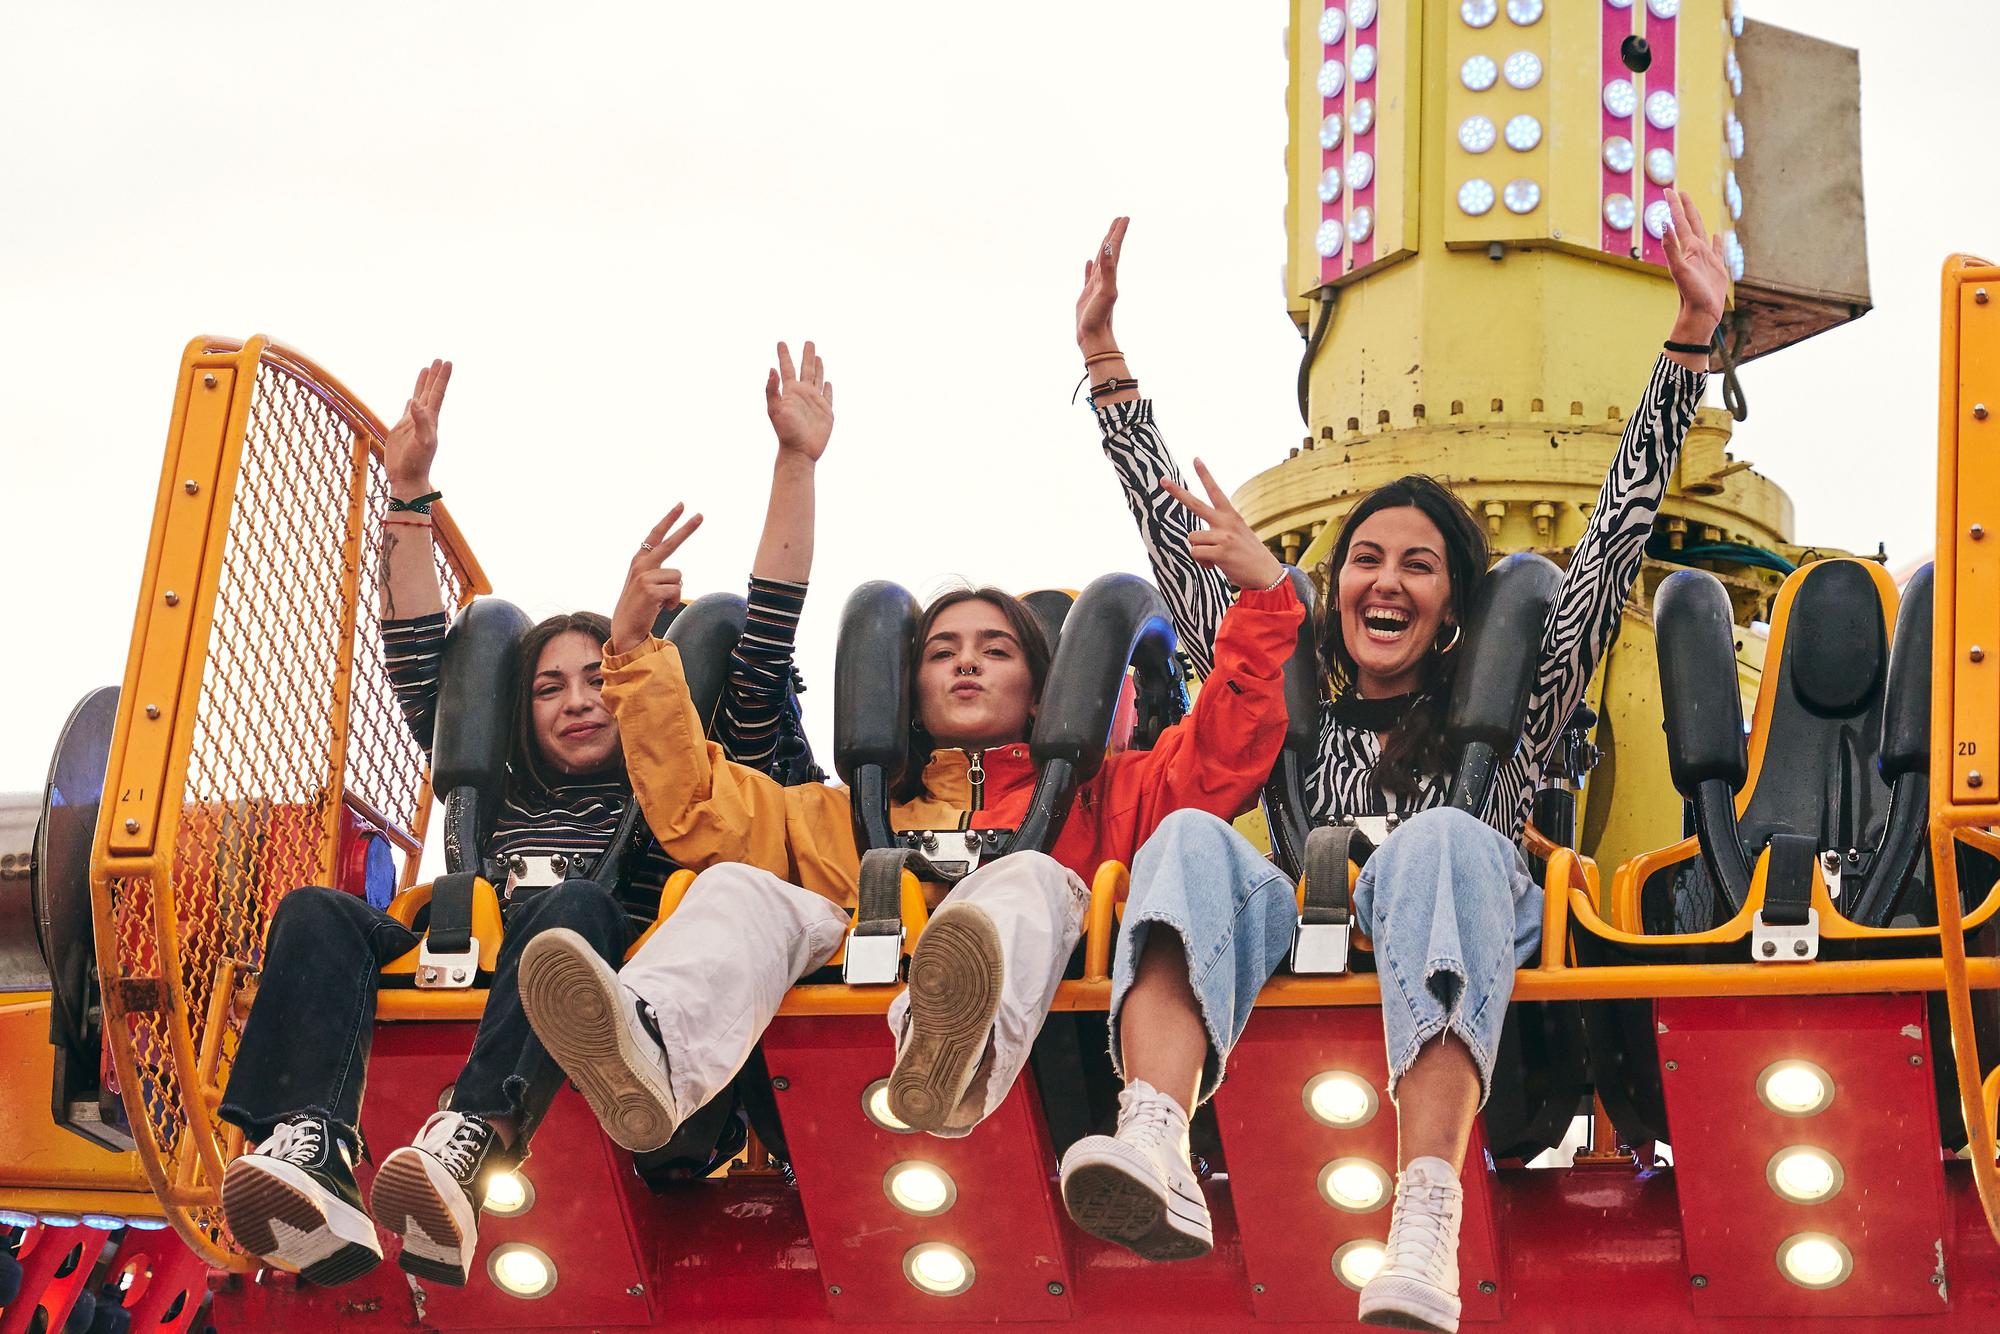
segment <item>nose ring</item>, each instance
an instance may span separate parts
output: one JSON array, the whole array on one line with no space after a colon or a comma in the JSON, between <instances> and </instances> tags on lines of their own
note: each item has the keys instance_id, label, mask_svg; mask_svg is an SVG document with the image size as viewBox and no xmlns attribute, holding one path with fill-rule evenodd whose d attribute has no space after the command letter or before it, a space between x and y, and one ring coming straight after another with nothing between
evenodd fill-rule
<instances>
[{"instance_id":1,"label":"nose ring","mask_svg":"<svg viewBox=\"0 0 2000 1334\"><path fill-rule=\"evenodd\" d=\"M961 666L956 669L956 674L960 676L969 676L976 675L977 671L976 667L965 666Z\"/></svg>"}]
</instances>

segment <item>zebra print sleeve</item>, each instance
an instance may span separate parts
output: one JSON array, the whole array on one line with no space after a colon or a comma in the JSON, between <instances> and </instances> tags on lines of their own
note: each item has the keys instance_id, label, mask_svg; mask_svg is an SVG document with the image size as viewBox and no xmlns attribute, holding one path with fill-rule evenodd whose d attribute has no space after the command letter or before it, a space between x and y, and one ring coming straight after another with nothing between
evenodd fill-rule
<instances>
[{"instance_id":1,"label":"zebra print sleeve","mask_svg":"<svg viewBox=\"0 0 2000 1334\"><path fill-rule=\"evenodd\" d=\"M1544 764L1618 626L1625 601L1640 569L1645 545L1706 383L1706 374L1685 369L1663 356L1654 368L1644 396L1627 425L1601 491L1564 574L1542 638L1536 682L1532 690L1522 744L1497 782L1488 809L1488 820L1511 835L1522 826Z\"/></svg>"},{"instance_id":2,"label":"zebra print sleeve","mask_svg":"<svg viewBox=\"0 0 2000 1334\"><path fill-rule=\"evenodd\" d=\"M1169 609L1182 652L1199 677L1207 677L1212 669L1214 639L1223 616L1234 600L1228 581L1220 572L1195 563L1187 539L1196 526L1193 517L1157 486L1162 477L1187 486L1155 424L1150 400L1140 399L1095 409L1107 453L1146 547L1155 580Z\"/></svg>"}]
</instances>

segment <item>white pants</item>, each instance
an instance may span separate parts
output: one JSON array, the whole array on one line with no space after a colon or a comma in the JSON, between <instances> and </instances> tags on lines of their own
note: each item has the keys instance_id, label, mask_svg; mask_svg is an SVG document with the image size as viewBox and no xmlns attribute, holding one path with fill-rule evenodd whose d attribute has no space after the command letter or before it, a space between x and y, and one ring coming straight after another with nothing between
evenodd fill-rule
<instances>
[{"instance_id":1,"label":"white pants","mask_svg":"<svg viewBox=\"0 0 2000 1334\"><path fill-rule=\"evenodd\" d=\"M849 913L825 897L789 883L774 874L742 864L722 864L700 873L675 911L618 973L624 987L651 1008L663 1042L676 1121L685 1120L730 1083L762 1036L790 987L801 977L826 964L845 938Z\"/></svg>"},{"instance_id":2,"label":"white pants","mask_svg":"<svg viewBox=\"0 0 2000 1334\"><path fill-rule=\"evenodd\" d=\"M1083 929L1090 890L1078 876L1045 854L1023 851L981 866L954 886L938 905L969 904L978 907L994 924L1002 947L1003 985L989 1046L959 1105L947 1119L943 1135L964 1135L1001 1104L1028 1058ZM909 999L907 989L892 1002L886 1018L900 1048L908 1021Z\"/></svg>"}]
</instances>

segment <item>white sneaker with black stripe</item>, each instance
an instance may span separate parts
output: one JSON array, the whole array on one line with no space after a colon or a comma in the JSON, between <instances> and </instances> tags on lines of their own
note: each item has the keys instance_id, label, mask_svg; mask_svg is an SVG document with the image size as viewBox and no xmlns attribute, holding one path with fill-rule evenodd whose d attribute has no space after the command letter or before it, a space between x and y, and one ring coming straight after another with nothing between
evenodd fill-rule
<instances>
[{"instance_id":1,"label":"white sneaker with black stripe","mask_svg":"<svg viewBox=\"0 0 2000 1334\"><path fill-rule=\"evenodd\" d=\"M476 1220L483 1194L482 1174L497 1141L493 1128L480 1118L449 1111L433 1113L412 1145L400 1148L383 1160L372 1185L370 1203L375 1217L385 1229L402 1237L401 1268L420 1277L461 1287L467 1283L477 1240Z\"/></svg>"},{"instance_id":2,"label":"white sneaker with black stripe","mask_svg":"<svg viewBox=\"0 0 2000 1334\"><path fill-rule=\"evenodd\" d=\"M355 1151L347 1133L322 1118L302 1115L279 1124L263 1142L230 1162L223 1175L221 1199L224 1218L238 1245L270 1266L296 1273L314 1284L329 1286L347 1282L371 1271L383 1256L373 1220L363 1210L352 1170Z\"/></svg>"},{"instance_id":3,"label":"white sneaker with black stripe","mask_svg":"<svg viewBox=\"0 0 2000 1334\"><path fill-rule=\"evenodd\" d=\"M1399 1175L1384 1262L1377 1275L1362 1288L1358 1303L1359 1320L1366 1325L1453 1334L1458 1330L1461 1307L1457 1253L1463 1206L1463 1188L1451 1164L1435 1156L1413 1157Z\"/></svg>"},{"instance_id":4,"label":"white sneaker with black stripe","mask_svg":"<svg viewBox=\"0 0 2000 1334\"><path fill-rule=\"evenodd\" d=\"M1113 1136L1090 1136L1076 1142L1063 1157L1060 1180L1066 1209L1080 1228L1094 1236L1123 1245L1145 1259L1159 1261L1190 1259L1208 1254L1213 1246L1211 1217L1189 1159L1187 1113L1174 1099L1137 1079L1121 1091L1119 1123Z\"/></svg>"}]
</instances>

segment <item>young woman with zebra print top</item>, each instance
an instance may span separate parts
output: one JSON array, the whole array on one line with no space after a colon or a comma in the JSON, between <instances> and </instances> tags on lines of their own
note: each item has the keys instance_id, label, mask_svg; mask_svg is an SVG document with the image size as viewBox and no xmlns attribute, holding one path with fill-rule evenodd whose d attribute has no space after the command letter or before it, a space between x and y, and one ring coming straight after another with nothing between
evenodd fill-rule
<instances>
[{"instance_id":1,"label":"young woman with zebra print top","mask_svg":"<svg viewBox=\"0 0 2000 1334\"><path fill-rule=\"evenodd\" d=\"M1313 819L1392 814L1405 818L1365 868L1354 893L1357 922L1372 938L1379 973L1401 1168L1386 1263L1360 1297L1363 1322L1445 1330L1457 1328L1458 1175L1473 1118L1483 1103L1515 968L1539 948L1540 893L1515 845L1550 753L1610 641L1705 384L1705 354L1669 350L1657 364L1629 422L1544 630L1522 743L1498 777L1481 820L1444 806L1450 775L1441 728L1461 609L1469 605L1489 558L1482 526L1448 490L1429 477L1404 477L1363 497L1345 520L1321 584L1330 591L1319 634L1333 690L1320 708L1318 761L1307 779ZM1065 1200L1081 1226L1153 1258L1180 1258L1207 1250L1208 1214L1186 1160L1186 1114L1215 1088L1257 991L1287 955L1295 917L1292 883L1225 823L1185 811L1169 819L1136 859L1117 952L1111 1015L1112 1056L1126 1082L1118 1134L1081 1140L1064 1159ZM1104 441L1188 655L1204 671L1215 624L1234 596L1215 556L1256 538L1226 499L1204 504L1186 489L1111 334L1118 259L1128 221L1116 219L1087 270L1076 322ZM1729 290L1719 237L1708 237L1691 200L1669 189L1673 223L1664 244L1681 305L1667 342L1706 347Z\"/></svg>"}]
</instances>

